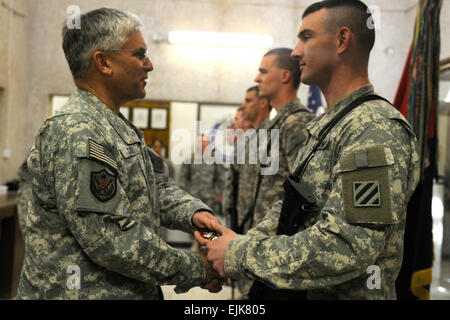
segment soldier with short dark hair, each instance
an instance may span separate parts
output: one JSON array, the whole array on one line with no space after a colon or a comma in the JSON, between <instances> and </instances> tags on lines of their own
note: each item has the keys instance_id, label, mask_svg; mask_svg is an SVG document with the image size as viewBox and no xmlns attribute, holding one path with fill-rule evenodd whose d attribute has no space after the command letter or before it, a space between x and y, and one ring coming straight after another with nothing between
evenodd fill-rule
<instances>
[{"instance_id":1,"label":"soldier with short dark hair","mask_svg":"<svg viewBox=\"0 0 450 320\"><path fill-rule=\"evenodd\" d=\"M249 140L257 141L257 148L253 150L251 141L246 149L246 162L240 174L240 181L238 203L239 231L244 234L260 222L276 201L282 199L283 191L283 182L292 168L299 148L304 143L306 136L305 124L315 116L298 100L297 93L300 82L300 72L296 63L291 57L292 48L276 48L268 51L261 60L255 82L257 82L257 91L251 88L246 93L246 100L245 113L247 118L253 118L258 133L253 136L249 136ZM254 115L251 107L253 100L263 104L259 118ZM277 115L270 121L268 115L269 106L276 109ZM246 293L250 299L259 299L254 291L247 288ZM261 130L265 130L266 136L265 140L259 138ZM252 158L257 158L257 164L249 163ZM260 157L267 154L267 158Z\"/></svg>"},{"instance_id":2,"label":"soldier with short dark hair","mask_svg":"<svg viewBox=\"0 0 450 320\"><path fill-rule=\"evenodd\" d=\"M250 152L255 152L256 150L250 151L251 145L258 146L258 131L269 126L270 122L269 116L271 107L268 100L259 96L259 90L258 86L252 86L246 90L244 101L241 106L246 120L252 122L252 129L249 134L242 137L246 141L240 145L245 147L245 154L244 163L235 165L239 168L238 192L236 204L237 216L235 231L244 234L249 230L249 224L245 219L251 207L253 199L253 193L256 186L256 178L259 174L259 167L258 162L250 163ZM243 298L247 298L248 294L253 282L249 280L242 280L235 283L241 293ZM255 220L252 222L256 225L259 221Z\"/></svg>"},{"instance_id":3,"label":"soldier with short dark hair","mask_svg":"<svg viewBox=\"0 0 450 320\"><path fill-rule=\"evenodd\" d=\"M259 91L258 86L253 86L246 90L244 101L241 105L245 120L250 121L254 130L248 131L244 137L245 142L240 145L246 149L240 151L245 153L244 163L238 164L239 168L239 175L240 175L237 199L237 207L238 217L237 221L240 233L245 233L249 228L249 218L245 219L251 207L253 199L253 194L256 187L256 178L259 174L259 166L256 161L251 163L250 159L250 148L255 145L258 146L258 131L270 125L269 111L270 105L267 99L259 96ZM254 152L258 150L252 150Z\"/></svg>"},{"instance_id":4,"label":"soldier with short dark hair","mask_svg":"<svg viewBox=\"0 0 450 320\"><path fill-rule=\"evenodd\" d=\"M268 51L263 57L260 63L257 76L254 81L258 83L258 97L267 99L271 107L276 108L277 114L263 129L267 130L267 138L266 145L258 146L265 150L272 163L277 160L278 166L277 171L262 174L263 164L258 161L260 185L253 188L250 198L252 203L252 218L244 224L247 230L259 223L275 202L282 199L284 180L292 169L299 149L306 139L306 124L315 117L299 100L297 94L300 83L300 73L297 63L291 58L292 48L276 48ZM274 135L274 141L270 141ZM273 135L274 131L278 134Z\"/></svg>"},{"instance_id":5,"label":"soldier with short dark hair","mask_svg":"<svg viewBox=\"0 0 450 320\"><path fill-rule=\"evenodd\" d=\"M319 86L324 95L329 109L324 115L307 123L307 141L300 149L291 174L284 184L285 189L284 200L276 203L267 214L262 222L245 235L240 235L220 226L214 228L221 236L207 245L207 257L219 273L232 279L246 278L257 279L274 288L303 292L308 299L396 299L395 281L401 268L407 204L416 187L419 177L419 159L415 135L407 120L387 101L376 95L368 77L369 54L375 38L371 13L360 0L328 0L313 4L305 10L298 34L298 42L292 53L301 71L301 81L306 84ZM201 243L206 243L196 236Z\"/></svg>"}]
</instances>

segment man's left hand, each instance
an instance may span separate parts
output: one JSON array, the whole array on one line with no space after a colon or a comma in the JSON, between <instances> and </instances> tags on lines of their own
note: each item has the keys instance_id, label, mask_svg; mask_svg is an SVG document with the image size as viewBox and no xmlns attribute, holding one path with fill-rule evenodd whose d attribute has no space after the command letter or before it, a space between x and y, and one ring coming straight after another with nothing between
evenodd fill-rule
<instances>
[{"instance_id":1,"label":"man's left hand","mask_svg":"<svg viewBox=\"0 0 450 320\"><path fill-rule=\"evenodd\" d=\"M220 235L220 236L214 240L208 242L206 246L207 258L209 262L211 262L212 266L219 274L222 278L226 278L224 267L224 263L226 250L230 242L237 234L231 230L219 224L212 222L212 229L210 229ZM196 233L195 235L198 242L200 242L198 238L202 236Z\"/></svg>"}]
</instances>

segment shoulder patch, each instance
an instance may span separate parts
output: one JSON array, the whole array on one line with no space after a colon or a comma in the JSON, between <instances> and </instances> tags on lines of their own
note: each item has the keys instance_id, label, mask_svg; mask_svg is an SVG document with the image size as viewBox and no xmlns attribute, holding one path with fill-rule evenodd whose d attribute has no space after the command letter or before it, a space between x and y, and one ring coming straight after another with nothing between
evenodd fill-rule
<instances>
[{"instance_id":1,"label":"shoulder patch","mask_svg":"<svg viewBox=\"0 0 450 320\"><path fill-rule=\"evenodd\" d=\"M380 188L380 184L378 180L376 181L353 181L353 187L354 207L377 207L381 206Z\"/></svg>"},{"instance_id":2,"label":"shoulder patch","mask_svg":"<svg viewBox=\"0 0 450 320\"><path fill-rule=\"evenodd\" d=\"M102 163L85 157L80 160L80 164L78 170L78 175L76 185L75 185L77 197L75 195L76 209L79 213L88 212L92 212L102 214L115 214L121 207L121 203L123 200L123 190L120 185L120 181L117 174L107 166Z\"/></svg>"},{"instance_id":3,"label":"shoulder patch","mask_svg":"<svg viewBox=\"0 0 450 320\"><path fill-rule=\"evenodd\" d=\"M342 184L344 211L344 218L351 223L364 224L388 224L397 223L396 215L392 211L392 200L390 175L389 171L392 164L389 159L389 150L381 146L369 146L361 150L356 150L345 155L341 159L339 163L342 180Z\"/></svg>"},{"instance_id":4,"label":"shoulder patch","mask_svg":"<svg viewBox=\"0 0 450 320\"><path fill-rule=\"evenodd\" d=\"M100 201L104 202L113 198L116 192L116 176L110 174L104 169L96 172L92 171L91 174L91 181L90 185L92 194Z\"/></svg>"},{"instance_id":5,"label":"shoulder patch","mask_svg":"<svg viewBox=\"0 0 450 320\"><path fill-rule=\"evenodd\" d=\"M105 152L105 148L100 144L91 139L89 139L89 158L94 159L111 167L117 171L118 171L118 166L116 161L109 155Z\"/></svg>"}]
</instances>

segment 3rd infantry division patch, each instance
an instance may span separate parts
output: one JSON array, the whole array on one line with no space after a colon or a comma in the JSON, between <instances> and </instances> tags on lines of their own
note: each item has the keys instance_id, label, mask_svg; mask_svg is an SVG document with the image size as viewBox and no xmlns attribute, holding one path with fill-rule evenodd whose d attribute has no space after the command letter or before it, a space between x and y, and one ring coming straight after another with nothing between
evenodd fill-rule
<instances>
[{"instance_id":1,"label":"3rd infantry division patch","mask_svg":"<svg viewBox=\"0 0 450 320\"><path fill-rule=\"evenodd\" d=\"M355 207L377 207L381 206L381 201L380 190L378 181L366 181L362 182L353 182L353 186L354 204Z\"/></svg>"}]
</instances>

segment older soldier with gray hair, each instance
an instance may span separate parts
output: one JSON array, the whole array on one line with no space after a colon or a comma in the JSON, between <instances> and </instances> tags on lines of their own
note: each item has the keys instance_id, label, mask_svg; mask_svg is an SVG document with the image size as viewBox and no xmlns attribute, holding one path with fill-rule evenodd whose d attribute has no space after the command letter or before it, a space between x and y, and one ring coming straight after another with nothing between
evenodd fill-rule
<instances>
[{"instance_id":1,"label":"older soldier with gray hair","mask_svg":"<svg viewBox=\"0 0 450 320\"><path fill-rule=\"evenodd\" d=\"M284 200L276 203L260 224L243 236L219 226L214 229L223 235L208 244L208 258L222 275L234 279L242 277L261 280L271 287L303 291L308 299L396 299L395 280L401 267L407 204L417 185L419 173L416 138L408 122L390 103L375 94L368 77L369 56L375 40L375 30L369 27L372 17L366 5L356 0L328 0L313 4L305 10L298 35L298 42L292 53L302 72L301 81L307 84L320 86L330 109L323 116L313 120L307 125L308 139L299 151L292 173L284 184L285 189Z\"/></svg>"},{"instance_id":2,"label":"older soldier with gray hair","mask_svg":"<svg viewBox=\"0 0 450 320\"><path fill-rule=\"evenodd\" d=\"M219 222L204 203L178 188L170 178L163 174L163 161L146 145L141 132L119 113L119 109L126 101L144 97L147 75L153 69L141 31L141 23L134 15L114 9L101 8L81 15L81 29L63 28L63 48L77 88L59 114L45 121L40 129L27 162L29 172L32 178L32 204L27 215L26 248L24 264L17 299L162 299L160 284L175 284L178 292L201 285L213 291L220 289L220 281L202 256L170 247L157 234L160 225L192 233L195 228L209 228L211 221Z\"/></svg>"}]
</instances>

